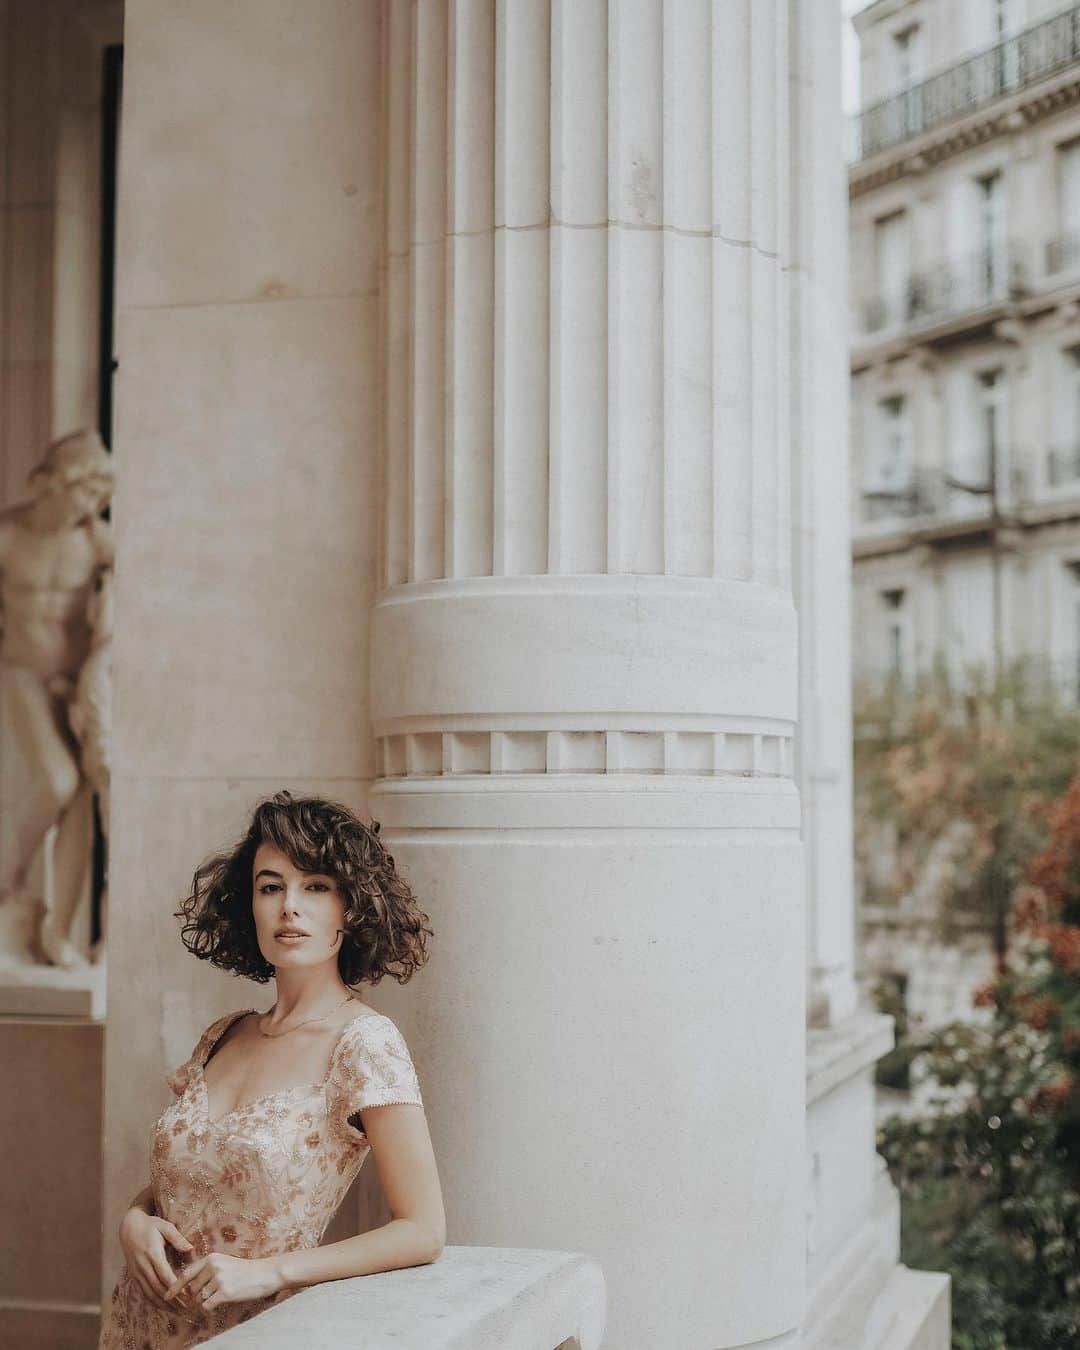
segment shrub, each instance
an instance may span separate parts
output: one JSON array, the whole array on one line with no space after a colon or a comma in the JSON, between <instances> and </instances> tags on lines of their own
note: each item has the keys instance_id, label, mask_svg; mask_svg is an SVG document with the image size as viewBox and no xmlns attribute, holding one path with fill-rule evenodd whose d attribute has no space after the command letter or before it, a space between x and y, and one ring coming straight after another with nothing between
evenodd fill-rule
<instances>
[{"instance_id":1,"label":"shrub","mask_svg":"<svg viewBox=\"0 0 1080 1350\"><path fill-rule=\"evenodd\" d=\"M1041 811L1048 836L1046 847L1027 862L1007 923L1008 953L994 978L974 995L976 1004L993 1010L989 1024L954 1023L934 1034L912 1065L933 1091L927 1113L916 1119L889 1118L881 1127L877 1143L903 1198L902 1257L912 1267L948 1269L953 1278L954 1347L958 1350L1054 1350L1080 1343L1080 780L1078 772L1059 801Z\"/></svg>"}]
</instances>

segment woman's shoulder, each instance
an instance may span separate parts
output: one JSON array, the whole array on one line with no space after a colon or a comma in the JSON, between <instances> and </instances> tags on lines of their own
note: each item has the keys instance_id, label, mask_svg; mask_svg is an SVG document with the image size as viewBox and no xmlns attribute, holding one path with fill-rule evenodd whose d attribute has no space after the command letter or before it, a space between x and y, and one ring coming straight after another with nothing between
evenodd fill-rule
<instances>
[{"instance_id":1,"label":"woman's shoulder","mask_svg":"<svg viewBox=\"0 0 1080 1350\"><path fill-rule=\"evenodd\" d=\"M390 1017L370 1009L370 1015L361 1014L345 1025L333 1055L327 1079L328 1096L331 1119L352 1139L365 1138L362 1128L358 1129L349 1119L362 1108L393 1103L423 1104L418 1076L403 1034Z\"/></svg>"},{"instance_id":2,"label":"woman's shoulder","mask_svg":"<svg viewBox=\"0 0 1080 1350\"><path fill-rule=\"evenodd\" d=\"M195 1048L194 1055L202 1051L208 1052L224 1034L234 1028L239 1032L247 1020L254 1021L260 1015L258 1009L247 1007L234 1010L217 1018L206 1027L201 1034Z\"/></svg>"},{"instance_id":3,"label":"woman's shoulder","mask_svg":"<svg viewBox=\"0 0 1080 1350\"><path fill-rule=\"evenodd\" d=\"M170 1088L179 1096L188 1084L196 1068L204 1064L214 1046L224 1033L235 1023L242 1020L245 1014L256 1013L256 1009L246 1008L231 1011L216 1018L199 1033L189 1056L165 1076Z\"/></svg>"}]
</instances>

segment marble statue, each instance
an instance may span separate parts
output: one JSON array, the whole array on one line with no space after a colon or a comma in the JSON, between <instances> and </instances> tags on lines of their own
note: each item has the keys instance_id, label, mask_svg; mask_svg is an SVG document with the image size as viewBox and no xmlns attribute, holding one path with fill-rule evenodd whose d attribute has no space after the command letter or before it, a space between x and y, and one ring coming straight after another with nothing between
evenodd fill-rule
<instances>
[{"instance_id":1,"label":"marble statue","mask_svg":"<svg viewBox=\"0 0 1080 1350\"><path fill-rule=\"evenodd\" d=\"M92 794L99 791L102 821L108 820L108 652L111 629L110 581L114 555L110 525L100 515L110 498L114 480L111 457L95 431L86 428L54 441L28 476L32 496L0 512L0 689L29 778L6 796L14 805L11 857L0 859L0 903L25 894L30 867L43 849L43 884L30 960L71 969L88 964L71 932L73 917L88 883L92 843Z\"/></svg>"},{"instance_id":2,"label":"marble statue","mask_svg":"<svg viewBox=\"0 0 1080 1350\"><path fill-rule=\"evenodd\" d=\"M111 759L111 655L113 624L112 585L113 574L111 567L102 567L97 577L97 590L89 597L87 616L91 631L90 650L80 670L73 695L68 707L69 724L80 746L80 759L83 775L98 798L100 820L107 847L109 838ZM101 932L91 951L91 961L96 964L103 955L107 917L107 881L100 899Z\"/></svg>"}]
</instances>

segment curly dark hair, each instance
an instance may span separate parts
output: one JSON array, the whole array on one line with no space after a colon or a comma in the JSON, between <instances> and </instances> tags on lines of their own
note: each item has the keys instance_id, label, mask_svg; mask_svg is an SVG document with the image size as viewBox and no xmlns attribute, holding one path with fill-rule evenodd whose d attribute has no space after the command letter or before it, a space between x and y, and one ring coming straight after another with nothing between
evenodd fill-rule
<instances>
[{"instance_id":1,"label":"curly dark hair","mask_svg":"<svg viewBox=\"0 0 1080 1350\"><path fill-rule=\"evenodd\" d=\"M387 974L404 984L427 959L426 938L434 935L408 884L395 868L394 859L379 839L379 822L366 825L344 804L317 797L296 797L284 789L256 805L247 834L231 849L210 856L195 871L191 890L173 916L184 919L180 940L198 958L262 984L268 982L276 970L259 948L253 913L253 862L259 843L267 842L282 850L299 870L334 876L345 898L344 935L338 954L338 971L349 988L363 982L376 984Z\"/></svg>"}]
</instances>

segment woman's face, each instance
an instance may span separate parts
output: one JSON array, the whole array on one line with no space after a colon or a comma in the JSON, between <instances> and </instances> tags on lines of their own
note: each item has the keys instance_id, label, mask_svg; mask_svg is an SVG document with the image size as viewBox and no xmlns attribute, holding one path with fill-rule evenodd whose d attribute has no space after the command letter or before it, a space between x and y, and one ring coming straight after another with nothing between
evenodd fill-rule
<instances>
[{"instance_id":1,"label":"woman's face","mask_svg":"<svg viewBox=\"0 0 1080 1350\"><path fill-rule=\"evenodd\" d=\"M260 843L253 864L253 913L259 947L266 960L278 968L310 967L337 958L343 936L345 901L334 878L330 874L304 872L296 868L287 855L268 843ZM290 938L277 935L281 928L297 928L307 935Z\"/></svg>"}]
</instances>

